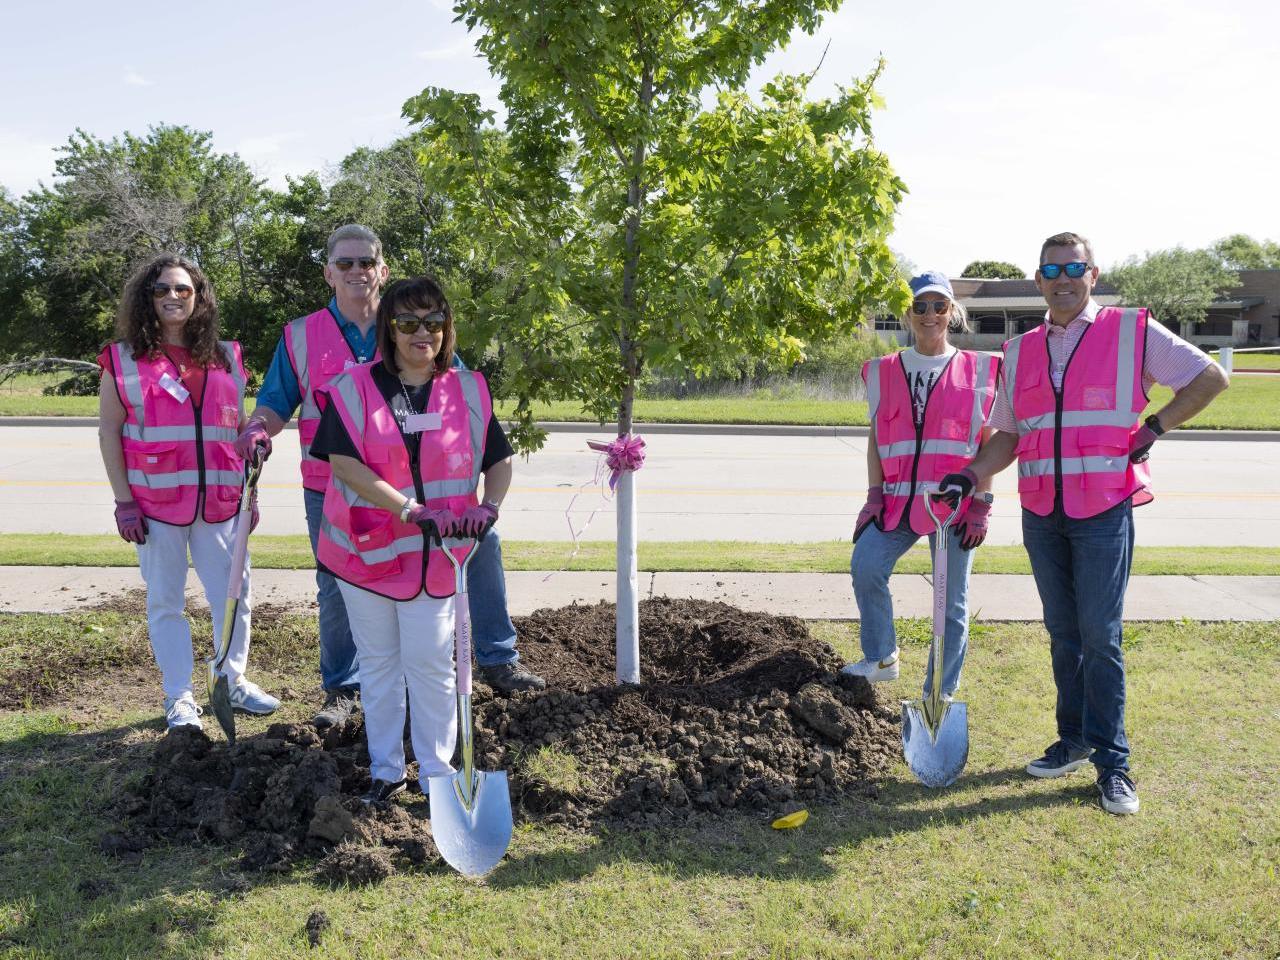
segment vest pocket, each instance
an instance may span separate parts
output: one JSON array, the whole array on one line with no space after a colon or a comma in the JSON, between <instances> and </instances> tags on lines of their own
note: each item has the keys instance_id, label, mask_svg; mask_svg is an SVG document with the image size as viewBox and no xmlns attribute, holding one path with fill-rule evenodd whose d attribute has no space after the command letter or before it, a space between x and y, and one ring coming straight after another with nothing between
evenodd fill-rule
<instances>
[{"instance_id":1,"label":"vest pocket","mask_svg":"<svg viewBox=\"0 0 1280 960\"><path fill-rule=\"evenodd\" d=\"M142 473L147 480L130 485L146 492L144 496L152 503L164 503L180 499L180 489L173 476L179 469L179 445L172 443L151 443L133 444L122 441L122 449L127 470Z\"/></svg>"},{"instance_id":2,"label":"vest pocket","mask_svg":"<svg viewBox=\"0 0 1280 960\"><path fill-rule=\"evenodd\" d=\"M362 507L352 507L350 511L350 537L355 553L346 555L346 570L361 580L398 574L402 568L400 557L395 550L395 532L393 520L389 512L378 508Z\"/></svg>"}]
</instances>

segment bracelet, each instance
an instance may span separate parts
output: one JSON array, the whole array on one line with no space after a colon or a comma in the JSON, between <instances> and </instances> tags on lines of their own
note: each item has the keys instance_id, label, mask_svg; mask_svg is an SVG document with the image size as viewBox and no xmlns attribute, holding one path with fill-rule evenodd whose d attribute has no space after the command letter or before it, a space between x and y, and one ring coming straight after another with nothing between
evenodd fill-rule
<instances>
[{"instance_id":1,"label":"bracelet","mask_svg":"<svg viewBox=\"0 0 1280 960\"><path fill-rule=\"evenodd\" d=\"M416 501L412 498L407 498L402 506L399 515L401 522L408 522L408 518L410 513L417 505Z\"/></svg>"},{"instance_id":2,"label":"bracelet","mask_svg":"<svg viewBox=\"0 0 1280 960\"><path fill-rule=\"evenodd\" d=\"M498 502L490 500L485 500L481 505L492 507L495 513L500 512L500 505Z\"/></svg>"}]
</instances>

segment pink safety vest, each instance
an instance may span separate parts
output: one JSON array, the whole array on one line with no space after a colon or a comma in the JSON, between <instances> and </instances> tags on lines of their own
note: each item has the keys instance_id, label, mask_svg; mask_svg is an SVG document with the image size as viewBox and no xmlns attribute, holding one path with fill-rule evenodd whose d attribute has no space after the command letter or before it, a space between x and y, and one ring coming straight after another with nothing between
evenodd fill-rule
<instances>
[{"instance_id":1,"label":"pink safety vest","mask_svg":"<svg viewBox=\"0 0 1280 960\"><path fill-rule=\"evenodd\" d=\"M329 463L310 456L310 447L317 431L321 412L315 401L315 391L329 383L334 377L355 364L358 359L353 352L332 312L326 307L311 314L294 320L285 326L284 337L287 352L300 389L301 403L298 419L298 429L301 448L300 469L304 488L321 492L326 490L330 472ZM370 361L380 357L376 350Z\"/></svg>"},{"instance_id":2,"label":"pink safety vest","mask_svg":"<svg viewBox=\"0 0 1280 960\"><path fill-rule=\"evenodd\" d=\"M482 374L455 370L436 374L426 413L440 416L440 428L419 433L419 477L413 477L409 454L393 414L371 375L373 363L354 366L321 389L322 402L333 402L364 464L407 497L414 497L433 509L448 509L456 516L478 503L476 495L492 403ZM331 473L320 527L317 557L331 573L347 582L395 600L410 600L424 589L433 597L448 597L455 592L454 568L433 544L424 572L423 561L424 536L416 525L401 522L397 514L367 501ZM445 539L460 561L467 555L463 540Z\"/></svg>"},{"instance_id":3,"label":"pink safety vest","mask_svg":"<svg viewBox=\"0 0 1280 960\"><path fill-rule=\"evenodd\" d=\"M899 353L866 362L861 373L867 388L870 417L875 426L876 443L884 475L884 510L881 529L896 530L910 502L909 524L914 533L931 534L935 528L925 508L922 484L937 483L945 474L964 468L979 450L982 431L993 407L1000 360L988 354L958 350L943 369L927 398L923 422L918 429L914 422L909 384Z\"/></svg>"},{"instance_id":4,"label":"pink safety vest","mask_svg":"<svg viewBox=\"0 0 1280 960\"><path fill-rule=\"evenodd\" d=\"M235 514L244 477L243 461L233 449L242 410L246 378L238 342L221 341L221 348L231 362L231 372L215 366L208 369L199 406L193 396L177 399L185 393L178 367L164 354L135 360L128 344L118 342L108 345L97 358L104 371L109 367L126 414L120 439L131 492L146 517L178 526L191 525L200 513L209 524L225 521Z\"/></svg>"},{"instance_id":5,"label":"pink safety vest","mask_svg":"<svg viewBox=\"0 0 1280 960\"><path fill-rule=\"evenodd\" d=\"M1149 465L1129 463L1129 444L1148 401L1143 384L1143 361L1148 310L1103 308L1081 337L1064 370L1061 391L1054 390L1051 375L1045 323L1005 343L1005 388L1017 425L1018 486L1023 507L1039 516L1049 515L1054 510L1056 481L1061 478L1062 504L1065 515L1079 519L1094 516L1133 496L1135 506L1151 501Z\"/></svg>"}]
</instances>

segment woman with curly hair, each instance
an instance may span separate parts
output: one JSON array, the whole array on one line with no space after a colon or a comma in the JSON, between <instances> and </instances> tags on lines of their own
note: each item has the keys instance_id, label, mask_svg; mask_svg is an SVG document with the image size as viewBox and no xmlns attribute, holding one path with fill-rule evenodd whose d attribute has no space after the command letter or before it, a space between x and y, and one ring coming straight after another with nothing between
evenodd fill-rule
<instances>
[{"instance_id":1,"label":"woman with curly hair","mask_svg":"<svg viewBox=\"0 0 1280 960\"><path fill-rule=\"evenodd\" d=\"M214 638L221 636L226 586L230 578L233 529L245 468L233 445L241 425L246 375L238 342L218 340L218 309L213 289L201 268L184 257L164 253L138 270L126 284L117 316L116 341L106 346L97 359L101 367L99 444L116 503L115 516L120 537L136 545L147 594L149 638L162 678L167 727L201 726L192 683L194 661L189 624L183 614L188 550L211 606ZM280 702L244 677L249 645L248 561L241 603L224 667L234 708L259 715L274 712Z\"/></svg>"}]
</instances>

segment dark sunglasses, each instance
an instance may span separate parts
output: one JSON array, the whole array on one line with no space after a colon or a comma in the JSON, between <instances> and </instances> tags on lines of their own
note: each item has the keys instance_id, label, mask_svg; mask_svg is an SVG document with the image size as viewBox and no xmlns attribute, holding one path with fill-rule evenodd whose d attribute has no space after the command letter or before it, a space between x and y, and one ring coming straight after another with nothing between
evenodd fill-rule
<instances>
[{"instance_id":1,"label":"dark sunglasses","mask_svg":"<svg viewBox=\"0 0 1280 960\"><path fill-rule=\"evenodd\" d=\"M152 284L151 289L153 298L158 300L163 299L171 292L178 298L183 301L190 299L194 292L193 287L185 284L169 284L160 282Z\"/></svg>"},{"instance_id":2,"label":"dark sunglasses","mask_svg":"<svg viewBox=\"0 0 1280 960\"><path fill-rule=\"evenodd\" d=\"M344 258L335 259L330 261L331 265L337 268L338 272L346 272L356 265L362 270L367 270L371 269L377 265L377 259L365 257L357 258Z\"/></svg>"},{"instance_id":3,"label":"dark sunglasses","mask_svg":"<svg viewBox=\"0 0 1280 960\"><path fill-rule=\"evenodd\" d=\"M419 317L413 314L404 314L394 317L391 322L395 329L403 335L412 335L421 327L425 327L427 333L434 334L442 331L446 321L445 313L437 311L429 314L425 317Z\"/></svg>"},{"instance_id":4,"label":"dark sunglasses","mask_svg":"<svg viewBox=\"0 0 1280 960\"><path fill-rule=\"evenodd\" d=\"M951 307L950 301L944 299L931 301L921 300L915 300L912 304L912 311L915 316L924 316L928 314L931 308L934 314L939 315L945 315L950 311Z\"/></svg>"},{"instance_id":5,"label":"dark sunglasses","mask_svg":"<svg viewBox=\"0 0 1280 960\"><path fill-rule=\"evenodd\" d=\"M1046 279L1050 280L1058 278L1064 271L1069 278L1076 279L1082 277L1089 268L1089 263L1082 261L1074 261L1063 265L1053 264L1042 264L1039 269L1042 276Z\"/></svg>"}]
</instances>

